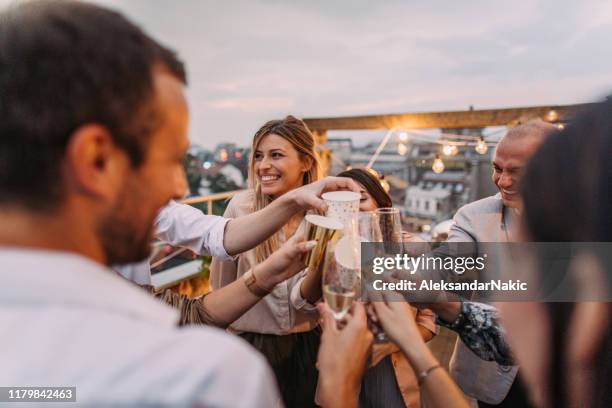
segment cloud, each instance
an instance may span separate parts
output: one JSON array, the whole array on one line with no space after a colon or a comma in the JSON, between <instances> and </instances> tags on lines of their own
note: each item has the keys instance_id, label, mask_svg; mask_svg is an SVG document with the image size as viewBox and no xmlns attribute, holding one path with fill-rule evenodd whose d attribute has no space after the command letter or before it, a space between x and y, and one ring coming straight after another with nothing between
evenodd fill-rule
<instances>
[{"instance_id":1,"label":"cloud","mask_svg":"<svg viewBox=\"0 0 612 408\"><path fill-rule=\"evenodd\" d=\"M212 100L207 102L207 106L213 109L226 110L232 110L248 112L264 112L272 110L288 110L293 108L294 102L291 98L271 97L245 97L241 98L232 98Z\"/></svg>"},{"instance_id":2,"label":"cloud","mask_svg":"<svg viewBox=\"0 0 612 408\"><path fill-rule=\"evenodd\" d=\"M390 1L380 2L357 0L352 2L247 0L241 1L183 0L179 2L160 0L97 0L119 9L157 38L176 49L187 65L190 85L187 91L190 103L192 141L211 148L217 143L230 140L247 145L256 129L267 120L291 113L300 116L329 116L460 109L473 105L477 108L584 102L601 95L612 86L612 55L607 49L612 34L612 3L604 0L573 1L525 0L518 2L494 2L483 0L464 2L433 0L425 2Z\"/></svg>"}]
</instances>

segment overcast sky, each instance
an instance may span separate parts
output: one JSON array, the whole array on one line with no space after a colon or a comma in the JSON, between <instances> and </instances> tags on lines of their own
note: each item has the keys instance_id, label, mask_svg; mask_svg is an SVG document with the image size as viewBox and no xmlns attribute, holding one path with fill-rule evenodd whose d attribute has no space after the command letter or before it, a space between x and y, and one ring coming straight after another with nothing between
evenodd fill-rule
<instances>
[{"instance_id":1,"label":"overcast sky","mask_svg":"<svg viewBox=\"0 0 612 408\"><path fill-rule=\"evenodd\" d=\"M219 142L233 141L241 145L249 144L253 134L264 121L290 114L309 117L465 109L470 105L480 108L576 103L592 100L612 90L612 1L535 1L354 1L311 0L305 1L97 0L121 10L161 41L178 51L188 68L192 142L211 148Z\"/></svg>"}]
</instances>

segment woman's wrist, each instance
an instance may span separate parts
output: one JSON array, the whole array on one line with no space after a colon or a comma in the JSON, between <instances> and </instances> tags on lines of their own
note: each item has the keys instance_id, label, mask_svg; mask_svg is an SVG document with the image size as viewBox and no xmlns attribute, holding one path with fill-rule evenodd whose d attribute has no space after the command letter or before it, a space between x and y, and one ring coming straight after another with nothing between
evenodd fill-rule
<instances>
[{"instance_id":1,"label":"woman's wrist","mask_svg":"<svg viewBox=\"0 0 612 408\"><path fill-rule=\"evenodd\" d=\"M314 304L321 299L322 295L321 288L320 290L321 284L318 280L309 273L308 273L301 283L299 288L300 292L300 296L311 304Z\"/></svg>"},{"instance_id":2,"label":"woman's wrist","mask_svg":"<svg viewBox=\"0 0 612 408\"><path fill-rule=\"evenodd\" d=\"M266 264L266 260L263 263L255 265L251 270L251 274L255 279L257 286L269 293L277 284L276 279L276 275L269 273L270 269Z\"/></svg>"},{"instance_id":3,"label":"woman's wrist","mask_svg":"<svg viewBox=\"0 0 612 408\"><path fill-rule=\"evenodd\" d=\"M351 407L357 407L358 397L361 384L360 379L356 381L343 381L342 376L330 376L320 375L320 385L318 393L318 401L322 406L335 408L336 407L340 408Z\"/></svg>"},{"instance_id":4,"label":"woman's wrist","mask_svg":"<svg viewBox=\"0 0 612 408\"><path fill-rule=\"evenodd\" d=\"M425 343L419 337L418 341L402 341L399 346L403 354L405 354L411 365L415 371L419 372L428 368L433 364L437 363L437 359L433 355Z\"/></svg>"},{"instance_id":5,"label":"woman's wrist","mask_svg":"<svg viewBox=\"0 0 612 408\"><path fill-rule=\"evenodd\" d=\"M278 210L287 211L291 214L294 214L298 212L302 209L299 204L297 197L297 194L295 188L282 195L275 200L280 209Z\"/></svg>"}]
</instances>

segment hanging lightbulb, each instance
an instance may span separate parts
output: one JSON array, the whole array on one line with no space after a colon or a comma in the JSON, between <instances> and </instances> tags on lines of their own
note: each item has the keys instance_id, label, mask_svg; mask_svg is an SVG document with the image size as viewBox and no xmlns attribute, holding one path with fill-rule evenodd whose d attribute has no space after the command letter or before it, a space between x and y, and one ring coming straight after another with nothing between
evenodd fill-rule
<instances>
[{"instance_id":1,"label":"hanging lightbulb","mask_svg":"<svg viewBox=\"0 0 612 408\"><path fill-rule=\"evenodd\" d=\"M435 173L441 173L444 171L445 167L444 163L438 155L436 155L432 165L432 169L434 172Z\"/></svg>"},{"instance_id":2,"label":"hanging lightbulb","mask_svg":"<svg viewBox=\"0 0 612 408\"><path fill-rule=\"evenodd\" d=\"M549 122L554 122L558 119L558 115L556 111L555 110L551 110L547 113L546 118Z\"/></svg>"},{"instance_id":3,"label":"hanging lightbulb","mask_svg":"<svg viewBox=\"0 0 612 408\"><path fill-rule=\"evenodd\" d=\"M453 156L457 154L458 153L458 149L456 145L448 143L445 143L442 148L442 153L446 156Z\"/></svg>"},{"instance_id":4,"label":"hanging lightbulb","mask_svg":"<svg viewBox=\"0 0 612 408\"><path fill-rule=\"evenodd\" d=\"M400 132L398 136L400 141L400 142L405 143L408 141L408 136L407 132Z\"/></svg>"},{"instance_id":5,"label":"hanging lightbulb","mask_svg":"<svg viewBox=\"0 0 612 408\"><path fill-rule=\"evenodd\" d=\"M398 143L398 145L397 150L399 155L403 156L407 153L408 149L408 147L403 143Z\"/></svg>"},{"instance_id":6,"label":"hanging lightbulb","mask_svg":"<svg viewBox=\"0 0 612 408\"><path fill-rule=\"evenodd\" d=\"M446 156L450 156L452 153L452 147L450 144L446 143L445 143L442 148L442 153Z\"/></svg>"},{"instance_id":7,"label":"hanging lightbulb","mask_svg":"<svg viewBox=\"0 0 612 408\"><path fill-rule=\"evenodd\" d=\"M557 127L559 130L563 130L565 127L565 125L563 123L559 123L558 125L557 123Z\"/></svg>"},{"instance_id":8,"label":"hanging lightbulb","mask_svg":"<svg viewBox=\"0 0 612 408\"><path fill-rule=\"evenodd\" d=\"M484 138L481 136L475 147L475 151L480 154L483 155L487 152L488 148L485 141L484 142Z\"/></svg>"}]
</instances>

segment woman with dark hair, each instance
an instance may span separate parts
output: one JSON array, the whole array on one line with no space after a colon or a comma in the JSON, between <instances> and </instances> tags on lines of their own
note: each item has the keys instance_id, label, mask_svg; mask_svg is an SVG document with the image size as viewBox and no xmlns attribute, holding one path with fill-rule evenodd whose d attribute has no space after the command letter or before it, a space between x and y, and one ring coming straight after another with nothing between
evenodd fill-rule
<instances>
[{"instance_id":1,"label":"woman with dark hair","mask_svg":"<svg viewBox=\"0 0 612 408\"><path fill-rule=\"evenodd\" d=\"M392 201L389 195L382 186L381 181L374 171L370 169L360 168L349 169L338 174L338 177L347 177L357 181L362 188L360 204L360 211L371 211L377 208L387 208L393 206Z\"/></svg>"},{"instance_id":2,"label":"woman with dark hair","mask_svg":"<svg viewBox=\"0 0 612 408\"><path fill-rule=\"evenodd\" d=\"M531 159L525 170L527 176L521 186L524 208L524 240L538 242L584 242L595 243L580 246L581 252L574 251L561 273L574 281L577 303L509 303L500 305L506 324L509 339L531 389L533 398L541 407L612 407L612 393L609 388L612 371L612 304L601 300L609 300L612 293L610 264L605 258L608 254L598 250L597 242L612 242L612 102L608 100L595 106L574 122L569 124L563 132L548 139ZM538 277L542 282L550 272L539 267ZM530 316L529 331L524 328L524 316Z\"/></svg>"},{"instance_id":3,"label":"woman with dark hair","mask_svg":"<svg viewBox=\"0 0 612 408\"><path fill-rule=\"evenodd\" d=\"M359 407L376 407L401 406L416 407L420 406L420 395L416 377L413 370L403 354L393 342L377 344L373 346L371 367L365 372L359 398ZM360 212L374 211L378 208L385 208L392 207L392 201L389 195L382 186L381 181L376 172L370 169L360 168L356 168L339 173L338 177L346 177L355 180L361 189ZM431 340L438 330L435 324L435 315L429 309L414 309L410 313L416 313L417 328L425 342Z\"/></svg>"}]
</instances>

